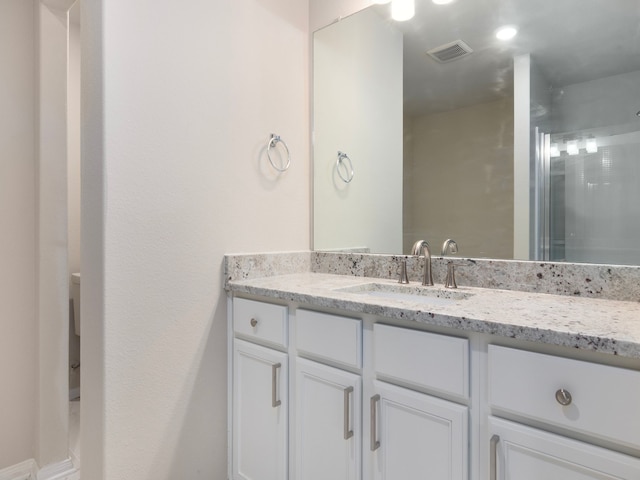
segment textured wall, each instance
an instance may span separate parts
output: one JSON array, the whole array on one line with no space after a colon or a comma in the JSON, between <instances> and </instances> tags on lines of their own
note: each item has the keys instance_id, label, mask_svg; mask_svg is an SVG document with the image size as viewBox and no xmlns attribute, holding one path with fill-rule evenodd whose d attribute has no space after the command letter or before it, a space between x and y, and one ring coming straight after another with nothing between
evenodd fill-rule
<instances>
[{"instance_id":1,"label":"textured wall","mask_svg":"<svg viewBox=\"0 0 640 480\"><path fill-rule=\"evenodd\" d=\"M295 0L190 0L177 5L173 2L108 0L86 3L81 24L88 35L83 50L83 84L84 92L82 252L83 266L83 419L83 477L94 479L226 479L227 364L226 298L221 286L223 253L242 251L299 250L309 248L308 70L309 66L308 3ZM287 141L293 161L289 171L278 176L266 161L265 146L272 131Z\"/></svg>"},{"instance_id":2,"label":"textured wall","mask_svg":"<svg viewBox=\"0 0 640 480\"><path fill-rule=\"evenodd\" d=\"M397 253L402 247L402 111L403 107L402 86L402 33L371 10L347 18L314 34L314 217L314 248L321 250L365 247L374 253ZM346 152L353 163L354 177L350 183L345 183L336 172L337 151ZM341 172L344 176L350 172L346 169Z\"/></svg>"},{"instance_id":3,"label":"textured wall","mask_svg":"<svg viewBox=\"0 0 640 480\"><path fill-rule=\"evenodd\" d=\"M20 462L34 456L36 421L37 330L35 300L36 169L35 152L35 15L33 2L24 0L3 0L0 4L0 64L3 74L0 83L0 186L0 266L0 348L0 469Z\"/></svg>"}]
</instances>

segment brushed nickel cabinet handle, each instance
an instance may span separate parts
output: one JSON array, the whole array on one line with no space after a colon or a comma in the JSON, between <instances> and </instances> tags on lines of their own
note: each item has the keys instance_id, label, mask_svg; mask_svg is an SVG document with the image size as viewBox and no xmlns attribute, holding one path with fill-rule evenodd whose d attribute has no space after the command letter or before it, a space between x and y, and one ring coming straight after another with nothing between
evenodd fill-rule
<instances>
[{"instance_id":1,"label":"brushed nickel cabinet handle","mask_svg":"<svg viewBox=\"0 0 640 480\"><path fill-rule=\"evenodd\" d=\"M492 435L490 442L490 480L497 480L497 445L501 438L497 435Z\"/></svg>"},{"instance_id":2,"label":"brushed nickel cabinet handle","mask_svg":"<svg viewBox=\"0 0 640 480\"><path fill-rule=\"evenodd\" d=\"M251 318L250 323L251 327L256 327L258 323L258 320L254 318Z\"/></svg>"},{"instance_id":3,"label":"brushed nickel cabinet handle","mask_svg":"<svg viewBox=\"0 0 640 480\"><path fill-rule=\"evenodd\" d=\"M377 394L370 398L370 423L371 427L370 436L370 447L371 451L375 451L379 448L381 444L379 440L377 440L377 410L376 406L381 398L379 394Z\"/></svg>"},{"instance_id":4,"label":"brushed nickel cabinet handle","mask_svg":"<svg viewBox=\"0 0 640 480\"><path fill-rule=\"evenodd\" d=\"M351 394L355 389L351 386L344 389L344 439L347 440L353 437L354 433L350 428L350 398Z\"/></svg>"},{"instance_id":5,"label":"brushed nickel cabinet handle","mask_svg":"<svg viewBox=\"0 0 640 480\"><path fill-rule=\"evenodd\" d=\"M571 404L572 402L572 397L571 393L567 390L561 388L561 389L557 390L555 394L555 397L558 403L563 406L567 406Z\"/></svg>"},{"instance_id":6,"label":"brushed nickel cabinet handle","mask_svg":"<svg viewBox=\"0 0 640 480\"><path fill-rule=\"evenodd\" d=\"M278 371L281 367L281 363L277 363L272 366L272 407L276 408L281 405L281 401L278 397Z\"/></svg>"}]
</instances>

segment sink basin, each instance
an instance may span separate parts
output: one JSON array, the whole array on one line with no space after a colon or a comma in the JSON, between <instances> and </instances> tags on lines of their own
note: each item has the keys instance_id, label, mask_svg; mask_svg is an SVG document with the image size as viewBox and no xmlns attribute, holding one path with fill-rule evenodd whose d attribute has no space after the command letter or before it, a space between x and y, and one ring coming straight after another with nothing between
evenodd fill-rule
<instances>
[{"instance_id":1,"label":"sink basin","mask_svg":"<svg viewBox=\"0 0 640 480\"><path fill-rule=\"evenodd\" d=\"M452 305L469 298L473 294L456 290L433 287L426 287L418 285L410 285L372 282L343 288L336 289L336 291L365 295L373 297L432 305L441 306Z\"/></svg>"}]
</instances>

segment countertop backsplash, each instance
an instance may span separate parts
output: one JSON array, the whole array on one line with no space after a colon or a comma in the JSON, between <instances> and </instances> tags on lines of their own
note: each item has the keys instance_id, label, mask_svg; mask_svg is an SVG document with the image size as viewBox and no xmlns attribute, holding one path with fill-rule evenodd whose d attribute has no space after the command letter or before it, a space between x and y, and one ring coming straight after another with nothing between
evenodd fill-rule
<instances>
[{"instance_id":1,"label":"countertop backsplash","mask_svg":"<svg viewBox=\"0 0 640 480\"><path fill-rule=\"evenodd\" d=\"M436 285L444 284L447 261L453 261L456 265L456 278L459 286L464 286L603 299L640 302L640 267L588 264L486 259L468 259L456 256L444 257L434 256L432 260L433 279ZM420 282L425 258L416 256L311 251L291 252L236 254L226 255L224 268L225 282L250 279L305 272L320 273L390 279L398 278L400 262L406 260L410 282Z\"/></svg>"}]
</instances>

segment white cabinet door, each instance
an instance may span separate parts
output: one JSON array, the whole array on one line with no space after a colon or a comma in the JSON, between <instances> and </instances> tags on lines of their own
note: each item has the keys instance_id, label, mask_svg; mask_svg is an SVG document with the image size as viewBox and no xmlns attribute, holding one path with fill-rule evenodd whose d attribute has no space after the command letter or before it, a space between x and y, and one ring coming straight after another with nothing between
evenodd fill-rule
<instances>
[{"instance_id":1,"label":"white cabinet door","mask_svg":"<svg viewBox=\"0 0 640 480\"><path fill-rule=\"evenodd\" d=\"M236 339L234 343L233 412L233 480L287 480L288 450L288 367L286 354Z\"/></svg>"},{"instance_id":2,"label":"white cabinet door","mask_svg":"<svg viewBox=\"0 0 640 480\"><path fill-rule=\"evenodd\" d=\"M370 400L370 438L366 447L369 451L375 480L423 479L454 480L463 480L468 478L468 411L467 407L381 382L374 382L374 395Z\"/></svg>"},{"instance_id":3,"label":"white cabinet door","mask_svg":"<svg viewBox=\"0 0 640 480\"><path fill-rule=\"evenodd\" d=\"M491 439L490 452L491 471L489 473L489 480L614 480L640 480L640 459L615 452L602 448L514 423L491 417L490 422Z\"/></svg>"},{"instance_id":4,"label":"white cabinet door","mask_svg":"<svg viewBox=\"0 0 640 480\"><path fill-rule=\"evenodd\" d=\"M360 480L361 462L361 378L357 375L307 360L297 358L296 388L296 470L295 479L300 480Z\"/></svg>"}]
</instances>

